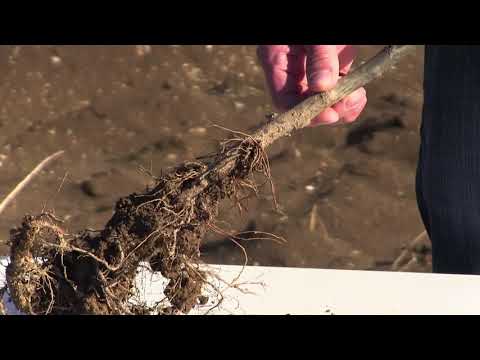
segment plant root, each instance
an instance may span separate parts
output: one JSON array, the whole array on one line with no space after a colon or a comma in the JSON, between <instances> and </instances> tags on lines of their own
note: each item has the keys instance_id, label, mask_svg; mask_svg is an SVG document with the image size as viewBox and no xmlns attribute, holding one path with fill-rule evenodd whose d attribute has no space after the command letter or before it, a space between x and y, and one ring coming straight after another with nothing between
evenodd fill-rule
<instances>
[{"instance_id":1,"label":"plant root","mask_svg":"<svg viewBox=\"0 0 480 360\"><path fill-rule=\"evenodd\" d=\"M135 293L135 279L140 263L149 263L152 270L158 271L169 281L164 293L168 301L155 308L156 313L187 313L200 303L203 289L208 284L206 273L200 269L200 243L206 232L211 229L217 216L220 201L227 198L233 201L243 197L242 193L257 192L256 186L250 178L256 171L270 177L267 157L262 148L251 137L231 139L221 144L221 152L205 161L186 162L157 180L154 187L140 194L132 194L119 200L116 205L114 214L102 231L93 233L87 230L79 234L68 234L62 227L62 222L50 213L25 217L21 226L10 232L11 261L6 270L7 283L12 299L19 310L27 314L139 314L150 313L153 309L129 302Z\"/></svg>"}]
</instances>

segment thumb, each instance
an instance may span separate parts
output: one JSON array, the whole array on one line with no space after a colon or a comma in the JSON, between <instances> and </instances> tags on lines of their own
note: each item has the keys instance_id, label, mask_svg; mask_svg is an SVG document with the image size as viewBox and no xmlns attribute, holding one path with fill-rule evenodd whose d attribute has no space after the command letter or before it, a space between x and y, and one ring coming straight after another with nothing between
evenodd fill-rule
<instances>
[{"instance_id":1,"label":"thumb","mask_svg":"<svg viewBox=\"0 0 480 360\"><path fill-rule=\"evenodd\" d=\"M307 79L309 90L316 91L325 91L329 90L335 86L339 77L339 60L336 45L305 45L306 57L306 67Z\"/></svg>"}]
</instances>

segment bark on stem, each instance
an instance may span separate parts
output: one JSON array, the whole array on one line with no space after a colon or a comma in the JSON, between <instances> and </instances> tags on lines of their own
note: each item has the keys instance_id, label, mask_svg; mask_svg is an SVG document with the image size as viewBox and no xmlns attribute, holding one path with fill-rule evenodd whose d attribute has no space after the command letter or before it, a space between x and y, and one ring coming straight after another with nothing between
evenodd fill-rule
<instances>
[{"instance_id":1,"label":"bark on stem","mask_svg":"<svg viewBox=\"0 0 480 360\"><path fill-rule=\"evenodd\" d=\"M252 137L261 147L265 149L275 141L283 137L290 136L293 131L308 126L313 118L320 113L357 89L380 77L387 71L405 55L416 48L414 45L390 45L385 47L382 51L346 76L340 79L335 88L327 92L317 94L308 98L292 109L278 116L255 132ZM227 176L235 167L238 159L227 156L225 156L209 165L209 169L200 179L196 185L182 194L182 201L190 201L217 179Z\"/></svg>"},{"instance_id":2,"label":"bark on stem","mask_svg":"<svg viewBox=\"0 0 480 360\"><path fill-rule=\"evenodd\" d=\"M339 80L336 87L329 91L317 94L308 98L290 110L278 116L273 120L258 130L253 134L253 138L265 149L275 141L286 136L290 136L293 131L308 126L313 118L342 99L361 87L380 77L387 71L405 55L417 47L413 45L388 45L381 52L343 78Z\"/></svg>"}]
</instances>

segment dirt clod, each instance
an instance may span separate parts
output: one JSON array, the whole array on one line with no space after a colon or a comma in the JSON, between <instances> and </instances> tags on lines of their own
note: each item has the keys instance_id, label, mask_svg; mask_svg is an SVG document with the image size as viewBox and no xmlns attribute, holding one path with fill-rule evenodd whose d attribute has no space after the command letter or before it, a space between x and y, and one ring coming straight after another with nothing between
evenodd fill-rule
<instances>
[{"instance_id":1,"label":"dirt clod","mask_svg":"<svg viewBox=\"0 0 480 360\"><path fill-rule=\"evenodd\" d=\"M237 138L224 141L218 154L205 158L203 162L196 161L182 164L169 173L156 180L155 186L139 194L135 193L120 199L117 203L113 215L101 232L93 233L88 231L78 234L68 234L62 226L62 222L49 213L25 217L21 226L11 231L11 261L6 270L7 280L13 301L20 311L30 314L142 314L148 312L163 314L171 312L187 313L198 304L205 301L201 291L208 282L206 272L200 269L200 242L215 221L220 201L226 198L237 199L243 188L255 189L255 184L247 179L255 172L268 173L268 164L259 145L248 138L244 139ZM169 282L164 292L170 304L153 309L129 303L135 289L135 278L139 264L147 262L154 271L159 271Z\"/></svg>"}]
</instances>

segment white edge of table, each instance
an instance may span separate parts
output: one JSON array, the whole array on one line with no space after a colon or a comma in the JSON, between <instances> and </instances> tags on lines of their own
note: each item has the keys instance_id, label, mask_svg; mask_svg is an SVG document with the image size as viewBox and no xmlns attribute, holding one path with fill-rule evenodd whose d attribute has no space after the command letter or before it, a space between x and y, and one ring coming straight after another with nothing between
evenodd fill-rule
<instances>
[{"instance_id":1,"label":"white edge of table","mask_svg":"<svg viewBox=\"0 0 480 360\"><path fill-rule=\"evenodd\" d=\"M191 311L191 315L215 314L220 315L390 315L480 315L480 276L372 271L290 268L252 266L208 265L225 283L212 277L212 282L222 291L224 299L221 305L212 310L218 298L210 295L210 303ZM166 280L158 274L142 269L137 278L140 299L150 303L161 300ZM0 287L4 285L5 269L8 259L0 257ZM5 293L4 300L8 314L19 314ZM236 289L225 285L235 279Z\"/></svg>"}]
</instances>

